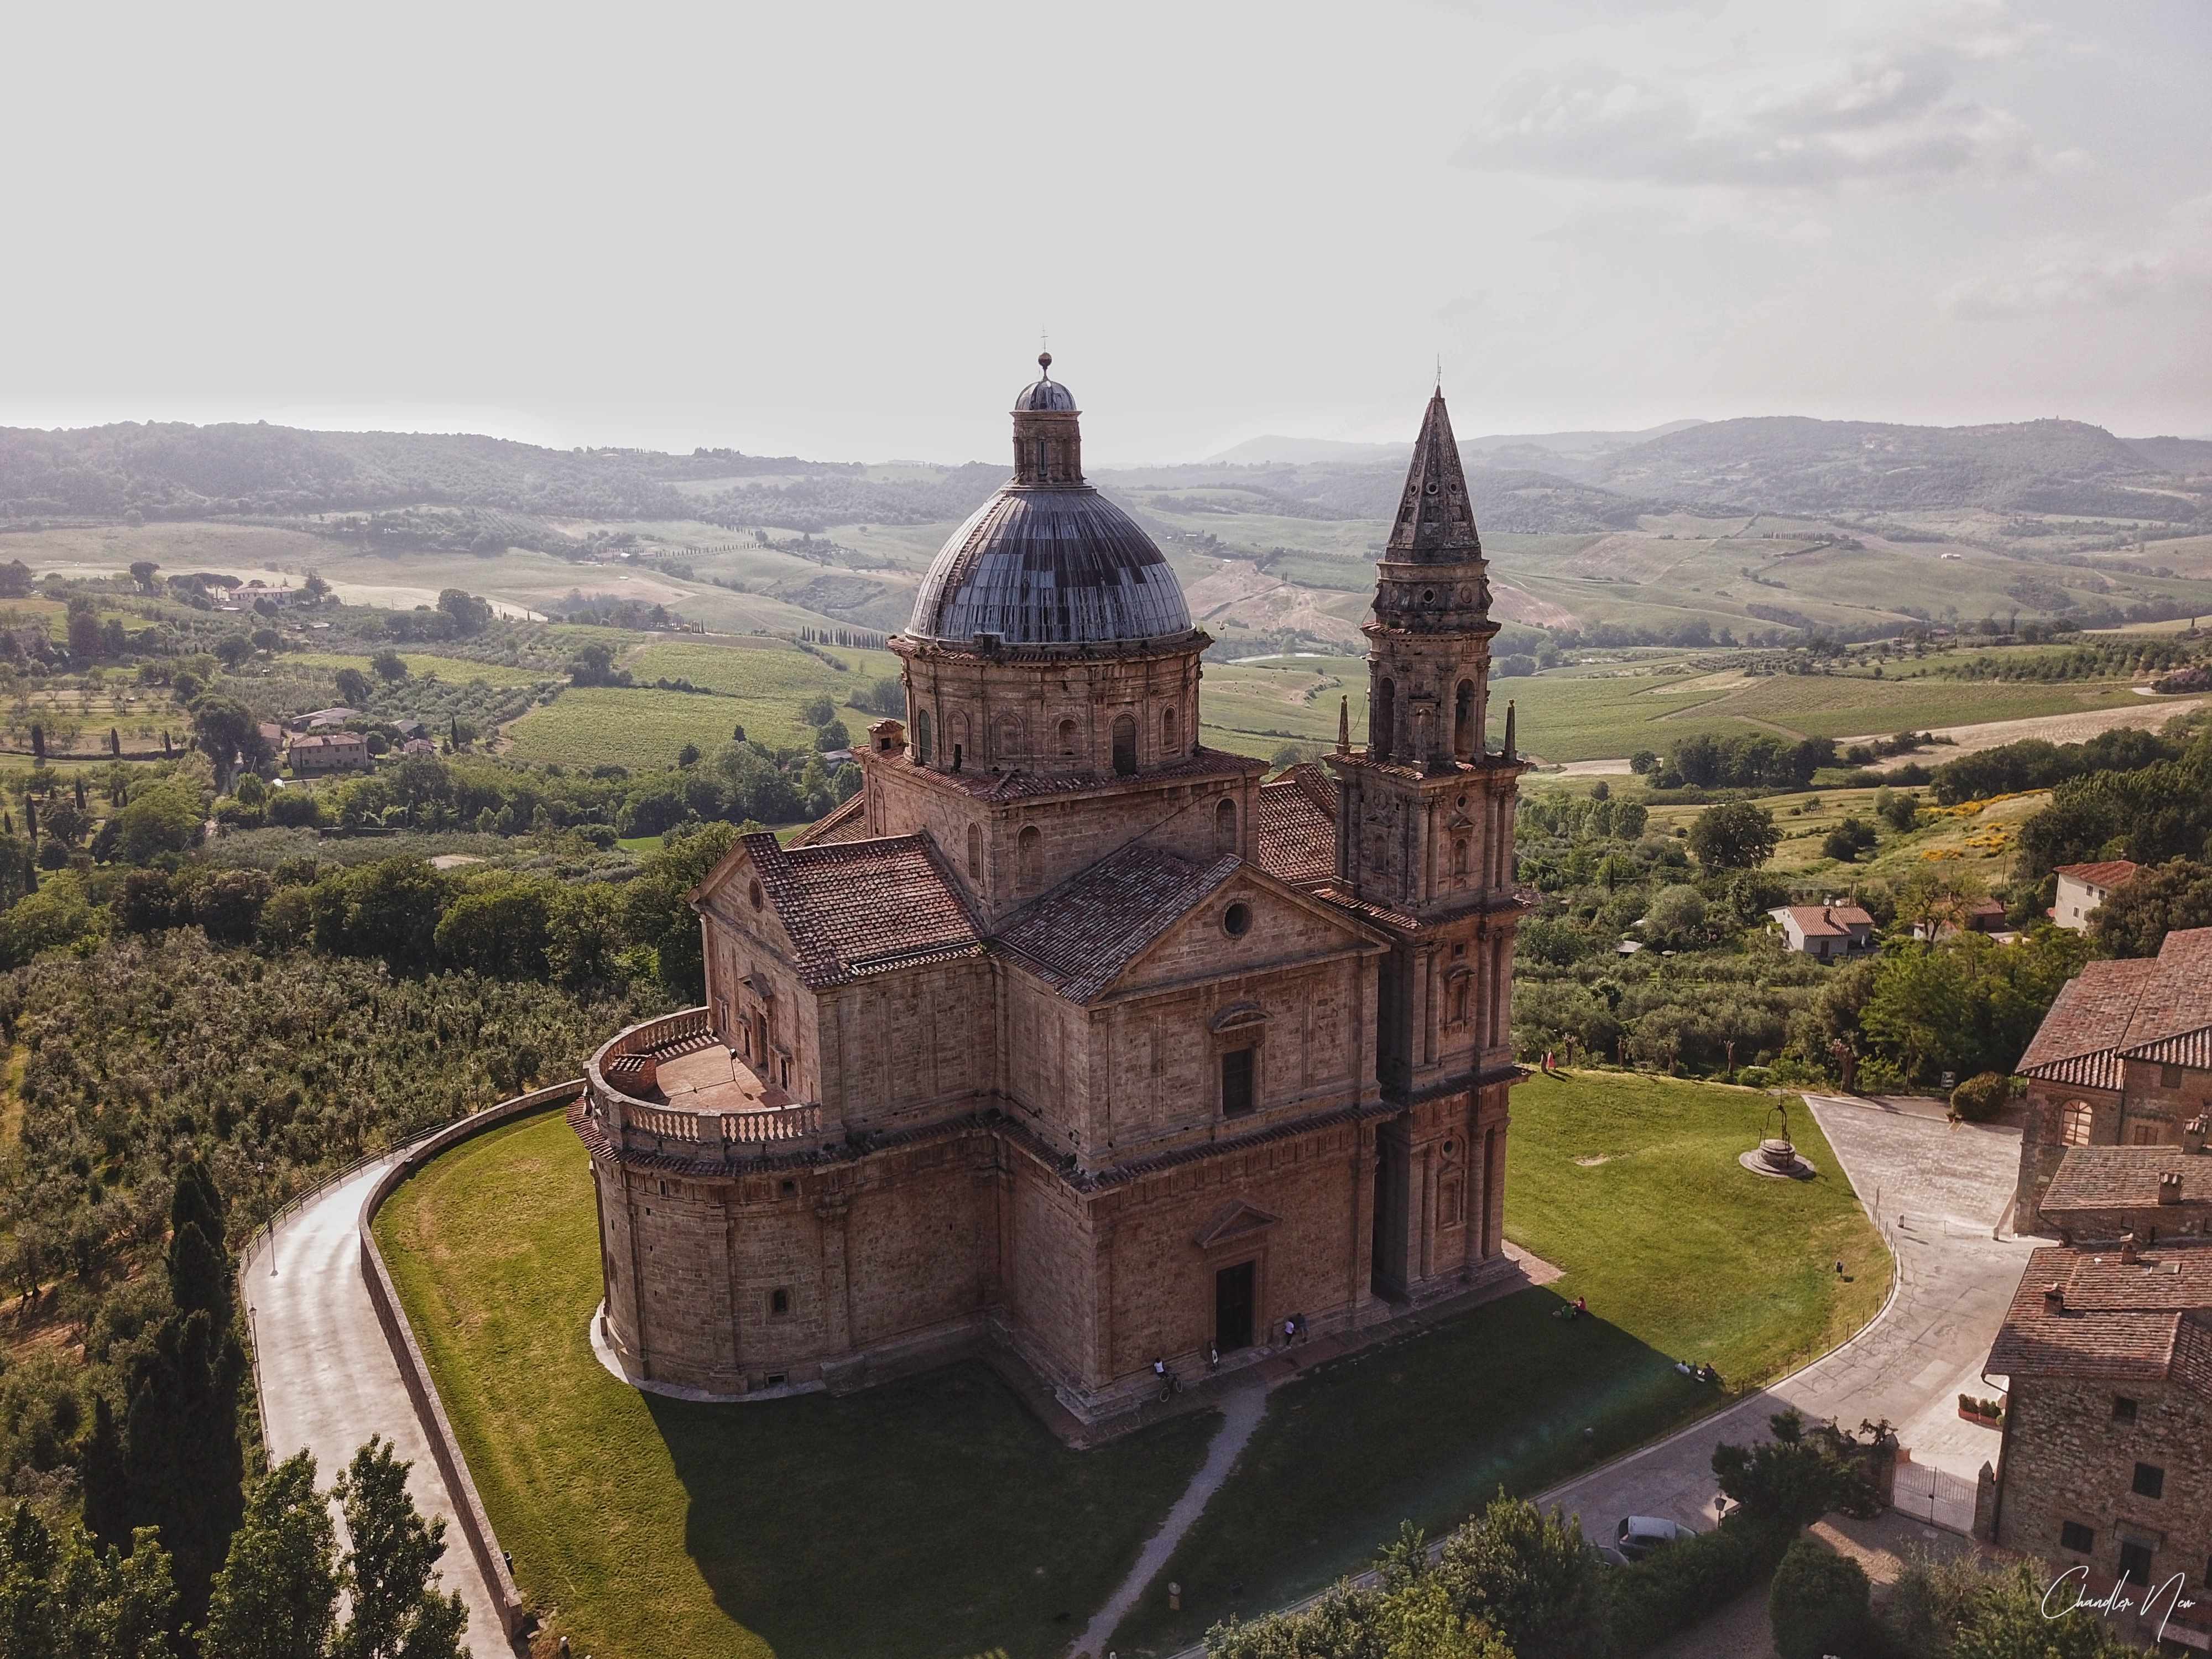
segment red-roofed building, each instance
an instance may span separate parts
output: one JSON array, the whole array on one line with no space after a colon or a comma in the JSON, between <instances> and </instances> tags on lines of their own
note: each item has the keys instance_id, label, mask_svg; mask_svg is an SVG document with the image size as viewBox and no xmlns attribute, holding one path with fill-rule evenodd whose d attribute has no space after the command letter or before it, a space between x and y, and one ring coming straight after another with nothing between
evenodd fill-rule
<instances>
[{"instance_id":1,"label":"red-roofed building","mask_svg":"<svg viewBox=\"0 0 2212 1659\"><path fill-rule=\"evenodd\" d=\"M795 837L748 835L699 886L706 1006L622 1032L593 1057L574 1122L591 1153L598 1188L608 1340L639 1376L728 1395L774 1386L852 1386L975 1343L1003 1344L1087 1421L1151 1398L1155 1358L1195 1376L1215 1348L1231 1363L1284 1328L1364 1338L1420 1305L1511 1272L1502 1237L1512 946L1521 910L1510 844L1519 762L1486 741L1490 596L1465 482L1441 398L1431 401L1377 585L1370 740L1263 787L1264 763L1199 741L1202 651L1173 573L1142 530L1082 481L1073 399L1048 376L1024 391L1015 411L1017 477L945 544L893 649L903 660L907 715L870 726L859 793Z\"/></svg>"},{"instance_id":2,"label":"red-roofed building","mask_svg":"<svg viewBox=\"0 0 2212 1659\"><path fill-rule=\"evenodd\" d=\"M2212 1242L2193 1241L2141 1247L2133 1240L2035 1250L1988 1358L1984 1374L2008 1385L2000 1462L1984 1471L1975 1529L1984 1539L2051 1563L2051 1578L2070 1571L2084 1598L2100 1596L2123 1577L2138 1611L2148 1594L2179 1577L2182 1599L2197 1602L2164 1630L2189 1646L2207 1646L2208 1540L2212 1540ZM2170 1587L2144 1631L2170 1611Z\"/></svg>"},{"instance_id":3,"label":"red-roofed building","mask_svg":"<svg viewBox=\"0 0 2212 1659\"><path fill-rule=\"evenodd\" d=\"M2077 931L2086 930L2090 916L2107 897L2133 879L2139 866L2127 860L2063 866L2056 869L2057 884L2056 898L2049 914L2057 926Z\"/></svg>"},{"instance_id":4,"label":"red-roofed building","mask_svg":"<svg viewBox=\"0 0 2212 1659\"><path fill-rule=\"evenodd\" d=\"M1872 951L1875 945L1874 917L1859 904L1832 902L1826 904L1779 907L1767 913L1782 930L1786 949L1821 960L1840 960Z\"/></svg>"},{"instance_id":5,"label":"red-roofed building","mask_svg":"<svg viewBox=\"0 0 2212 1659\"><path fill-rule=\"evenodd\" d=\"M2039 1206L2069 1147L2182 1147L2191 1121L2212 1111L2212 927L2171 932L2155 958L2091 962L2062 989L2014 1070L2028 1084L2014 1224L2024 1232L2044 1226Z\"/></svg>"}]
</instances>

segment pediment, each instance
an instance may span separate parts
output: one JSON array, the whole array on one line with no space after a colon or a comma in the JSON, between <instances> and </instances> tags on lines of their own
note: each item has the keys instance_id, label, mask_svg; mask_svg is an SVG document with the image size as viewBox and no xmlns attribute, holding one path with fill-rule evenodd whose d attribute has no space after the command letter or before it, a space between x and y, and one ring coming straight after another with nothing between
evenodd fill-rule
<instances>
[{"instance_id":1,"label":"pediment","mask_svg":"<svg viewBox=\"0 0 2212 1659\"><path fill-rule=\"evenodd\" d=\"M1242 1200L1235 1200L1218 1209L1194 1237L1194 1243L1200 1250L1248 1239L1274 1225L1280 1218Z\"/></svg>"}]
</instances>

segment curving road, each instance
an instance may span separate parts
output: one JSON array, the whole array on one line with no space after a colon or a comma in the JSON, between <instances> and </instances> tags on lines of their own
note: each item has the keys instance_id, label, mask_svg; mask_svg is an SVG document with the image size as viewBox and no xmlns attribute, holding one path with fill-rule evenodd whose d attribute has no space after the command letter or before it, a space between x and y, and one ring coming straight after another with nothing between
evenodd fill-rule
<instances>
[{"instance_id":1,"label":"curving road","mask_svg":"<svg viewBox=\"0 0 2212 1659\"><path fill-rule=\"evenodd\" d=\"M460 1593L469 1610L468 1644L477 1659L510 1653L494 1597L461 1534L455 1505L433 1457L428 1436L406 1391L363 1280L357 1230L362 1207L369 1190L389 1166L389 1159L372 1164L315 1197L276 1227L273 1251L264 1234L241 1266L241 1283L252 1317L266 1442L278 1461L303 1448L314 1454L319 1484L330 1485L370 1434L381 1434L410 1464L409 1489L421 1511L447 1522L446 1551L437 1570L446 1589Z\"/></svg>"}]
</instances>

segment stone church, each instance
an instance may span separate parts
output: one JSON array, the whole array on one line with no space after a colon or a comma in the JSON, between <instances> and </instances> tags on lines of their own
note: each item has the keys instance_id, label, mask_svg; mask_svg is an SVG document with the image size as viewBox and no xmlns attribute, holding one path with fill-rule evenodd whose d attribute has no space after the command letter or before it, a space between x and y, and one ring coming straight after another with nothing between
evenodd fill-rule
<instances>
[{"instance_id":1,"label":"stone church","mask_svg":"<svg viewBox=\"0 0 2212 1659\"><path fill-rule=\"evenodd\" d=\"M1486 564L1443 395L1430 400L1376 580L1365 746L1341 722L1334 754L1266 783L1264 763L1200 742L1201 631L1164 557L1137 523L1084 481L1077 404L1045 356L1012 410L1014 477L943 546L892 648L902 659L908 716L870 726L858 794L789 842L748 835L692 895L703 927L706 1006L619 1034L595 1055L572 1121L592 1155L606 1291L600 1334L635 1377L724 1395L814 1384L848 1389L981 1343L1016 1353L1086 1421L1146 1398L1156 1358L1196 1376L1213 1344L1228 1366L1284 1328L1357 1334L1508 1268L1501 1245L1514 935L1524 903L1512 880L1516 762L1509 708L1502 751L1486 740L1492 622Z\"/></svg>"}]
</instances>

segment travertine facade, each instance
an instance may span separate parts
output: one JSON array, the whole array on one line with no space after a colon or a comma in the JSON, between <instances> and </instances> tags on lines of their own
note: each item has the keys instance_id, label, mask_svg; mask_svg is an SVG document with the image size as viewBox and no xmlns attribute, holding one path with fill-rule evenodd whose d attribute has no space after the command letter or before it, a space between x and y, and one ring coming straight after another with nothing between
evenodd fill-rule
<instances>
[{"instance_id":1,"label":"travertine facade","mask_svg":"<svg viewBox=\"0 0 2212 1659\"><path fill-rule=\"evenodd\" d=\"M1501 1269L1512 940L1519 914L1510 841L1517 761L1486 742L1490 593L1443 398L1431 402L1378 583L1370 743L1266 785L1261 763L1198 742L1203 633L1192 627L1173 575L1142 531L1083 483L1074 400L1047 375L1017 400L1015 479L947 542L894 649L904 659L908 717L871 728L859 795L787 846L752 835L700 887L707 1006L621 1036L599 1054L575 1122L592 1155L601 1219L608 1339L646 1378L726 1394L817 1381L844 1387L981 1339L1018 1352L1079 1416L1108 1414L1148 1394L1156 1358L1192 1374L1213 1346L1230 1359L1293 1322L1310 1333L1364 1328Z\"/></svg>"}]
</instances>

